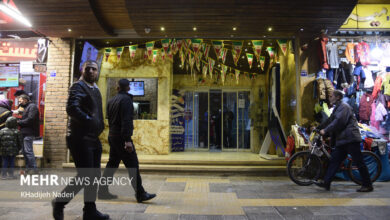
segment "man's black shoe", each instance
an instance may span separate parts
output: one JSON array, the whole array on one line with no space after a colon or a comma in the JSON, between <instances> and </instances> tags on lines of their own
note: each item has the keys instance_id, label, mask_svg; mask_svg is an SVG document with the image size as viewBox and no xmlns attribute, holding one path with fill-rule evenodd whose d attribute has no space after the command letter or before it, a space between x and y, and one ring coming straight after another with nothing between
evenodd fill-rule
<instances>
[{"instance_id":1,"label":"man's black shoe","mask_svg":"<svg viewBox=\"0 0 390 220\"><path fill-rule=\"evenodd\" d=\"M98 199L104 200L108 200L117 199L118 197L117 195L111 194L111 193L107 191L105 192L99 191L98 195Z\"/></svg>"},{"instance_id":2,"label":"man's black shoe","mask_svg":"<svg viewBox=\"0 0 390 220\"><path fill-rule=\"evenodd\" d=\"M330 184L328 184L322 181L314 181L313 183L318 186L325 189L325 190L329 191L330 189Z\"/></svg>"},{"instance_id":3,"label":"man's black shoe","mask_svg":"<svg viewBox=\"0 0 390 220\"><path fill-rule=\"evenodd\" d=\"M358 192L372 192L373 191L373 187L371 186L362 186L361 188L356 190Z\"/></svg>"},{"instance_id":4,"label":"man's black shoe","mask_svg":"<svg viewBox=\"0 0 390 220\"><path fill-rule=\"evenodd\" d=\"M110 219L110 218L108 214L104 214L95 209L95 210L88 209L90 210L88 210L84 208L83 211L83 220L105 220Z\"/></svg>"},{"instance_id":5,"label":"man's black shoe","mask_svg":"<svg viewBox=\"0 0 390 220\"><path fill-rule=\"evenodd\" d=\"M54 219L57 220L63 220L64 218L64 205L60 204L56 202L54 201L56 200L52 200L51 205L52 203L52 214Z\"/></svg>"},{"instance_id":6,"label":"man's black shoe","mask_svg":"<svg viewBox=\"0 0 390 220\"><path fill-rule=\"evenodd\" d=\"M156 194L150 194L146 192L145 192L139 196L137 196L137 201L138 203L142 203L143 202L154 198L155 196L156 198Z\"/></svg>"}]
</instances>

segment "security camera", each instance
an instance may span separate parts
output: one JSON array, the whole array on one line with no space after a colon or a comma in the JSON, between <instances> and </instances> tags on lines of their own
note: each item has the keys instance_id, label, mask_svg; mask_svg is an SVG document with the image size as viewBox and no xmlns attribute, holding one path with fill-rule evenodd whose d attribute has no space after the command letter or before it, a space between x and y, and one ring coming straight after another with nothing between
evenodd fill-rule
<instances>
[{"instance_id":1,"label":"security camera","mask_svg":"<svg viewBox=\"0 0 390 220\"><path fill-rule=\"evenodd\" d=\"M144 29L146 34L149 34L151 30L152 29L148 27L144 27L146 28Z\"/></svg>"}]
</instances>

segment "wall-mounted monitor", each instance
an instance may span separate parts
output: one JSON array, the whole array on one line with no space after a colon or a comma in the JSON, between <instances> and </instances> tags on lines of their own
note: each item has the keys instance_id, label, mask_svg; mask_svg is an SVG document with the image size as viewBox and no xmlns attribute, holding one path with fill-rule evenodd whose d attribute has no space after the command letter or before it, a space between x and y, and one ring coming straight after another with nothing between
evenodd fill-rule
<instances>
[{"instance_id":1,"label":"wall-mounted monitor","mask_svg":"<svg viewBox=\"0 0 390 220\"><path fill-rule=\"evenodd\" d=\"M18 87L19 85L19 67L13 66L0 66L0 87Z\"/></svg>"},{"instance_id":2,"label":"wall-mounted monitor","mask_svg":"<svg viewBox=\"0 0 390 220\"><path fill-rule=\"evenodd\" d=\"M89 43L87 42L84 43L84 44L79 67L80 73L81 73L83 63L88 60L92 60L97 61L98 51L96 48Z\"/></svg>"},{"instance_id":3,"label":"wall-mounted monitor","mask_svg":"<svg viewBox=\"0 0 390 220\"><path fill-rule=\"evenodd\" d=\"M129 94L132 94L134 96L144 96L145 94L144 85L144 81L130 81L130 89Z\"/></svg>"}]
</instances>

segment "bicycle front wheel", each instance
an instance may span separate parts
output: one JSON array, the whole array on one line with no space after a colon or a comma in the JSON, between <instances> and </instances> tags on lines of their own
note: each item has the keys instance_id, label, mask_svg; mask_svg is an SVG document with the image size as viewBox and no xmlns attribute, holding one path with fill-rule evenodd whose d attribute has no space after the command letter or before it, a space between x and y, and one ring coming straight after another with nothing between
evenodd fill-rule
<instances>
[{"instance_id":1,"label":"bicycle front wheel","mask_svg":"<svg viewBox=\"0 0 390 220\"><path fill-rule=\"evenodd\" d=\"M370 151L362 151L364 163L366 164L371 180L372 183L376 181L380 175L382 170L382 167L380 159L376 154ZM357 165L351 160L348 165L348 170L349 176L353 182L354 182L359 185L363 184L362 183L362 179L359 172Z\"/></svg>"},{"instance_id":2,"label":"bicycle front wheel","mask_svg":"<svg viewBox=\"0 0 390 220\"><path fill-rule=\"evenodd\" d=\"M288 162L287 167L287 171L288 175L293 182L301 186L307 186L312 184L313 180L317 180L320 176L322 167L321 165L321 161L319 157L310 153L310 151L303 151L297 153L292 156Z\"/></svg>"}]
</instances>

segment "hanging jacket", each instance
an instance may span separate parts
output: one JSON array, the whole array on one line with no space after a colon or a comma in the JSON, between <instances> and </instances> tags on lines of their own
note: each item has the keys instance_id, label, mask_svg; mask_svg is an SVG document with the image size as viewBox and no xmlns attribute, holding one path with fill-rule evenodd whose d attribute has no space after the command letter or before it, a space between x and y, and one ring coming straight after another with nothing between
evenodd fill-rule
<instances>
[{"instance_id":1,"label":"hanging jacket","mask_svg":"<svg viewBox=\"0 0 390 220\"><path fill-rule=\"evenodd\" d=\"M325 69L329 69L328 61L327 56L326 44L328 43L328 37L324 36L322 37L320 37L319 44L318 52L319 56L320 63L320 67Z\"/></svg>"},{"instance_id":2,"label":"hanging jacket","mask_svg":"<svg viewBox=\"0 0 390 220\"><path fill-rule=\"evenodd\" d=\"M335 69L337 69L339 67L339 63L338 52L337 44L332 42L330 42L326 44L327 60L330 67L330 68Z\"/></svg>"},{"instance_id":3,"label":"hanging jacket","mask_svg":"<svg viewBox=\"0 0 390 220\"><path fill-rule=\"evenodd\" d=\"M365 42L361 42L354 48L356 49L355 60L357 62L359 62L360 61L362 65L369 65L370 63L369 57L370 49L369 45Z\"/></svg>"},{"instance_id":4,"label":"hanging jacket","mask_svg":"<svg viewBox=\"0 0 390 220\"><path fill-rule=\"evenodd\" d=\"M382 78L381 76L377 76L374 84L374 88L372 93L373 99L376 99L378 95L379 90L380 91L382 83Z\"/></svg>"},{"instance_id":5,"label":"hanging jacket","mask_svg":"<svg viewBox=\"0 0 390 220\"><path fill-rule=\"evenodd\" d=\"M370 94L364 93L361 98L360 100L359 109L359 114L360 120L364 120L367 121L370 119L371 109L371 105L373 101L372 95Z\"/></svg>"},{"instance_id":6,"label":"hanging jacket","mask_svg":"<svg viewBox=\"0 0 390 220\"><path fill-rule=\"evenodd\" d=\"M354 43L348 43L346 47L345 54L345 55L347 59L351 64L355 64L355 60L354 49L355 46Z\"/></svg>"},{"instance_id":7,"label":"hanging jacket","mask_svg":"<svg viewBox=\"0 0 390 220\"><path fill-rule=\"evenodd\" d=\"M368 68L364 67L363 66L362 71L363 71L366 78L364 82L364 87L365 89L369 88L373 88L374 87L374 83L372 75L372 73Z\"/></svg>"},{"instance_id":8,"label":"hanging jacket","mask_svg":"<svg viewBox=\"0 0 390 220\"><path fill-rule=\"evenodd\" d=\"M382 86L383 88L384 94L389 96L390 94L390 74L388 73L387 73L384 78L382 82Z\"/></svg>"}]
</instances>

